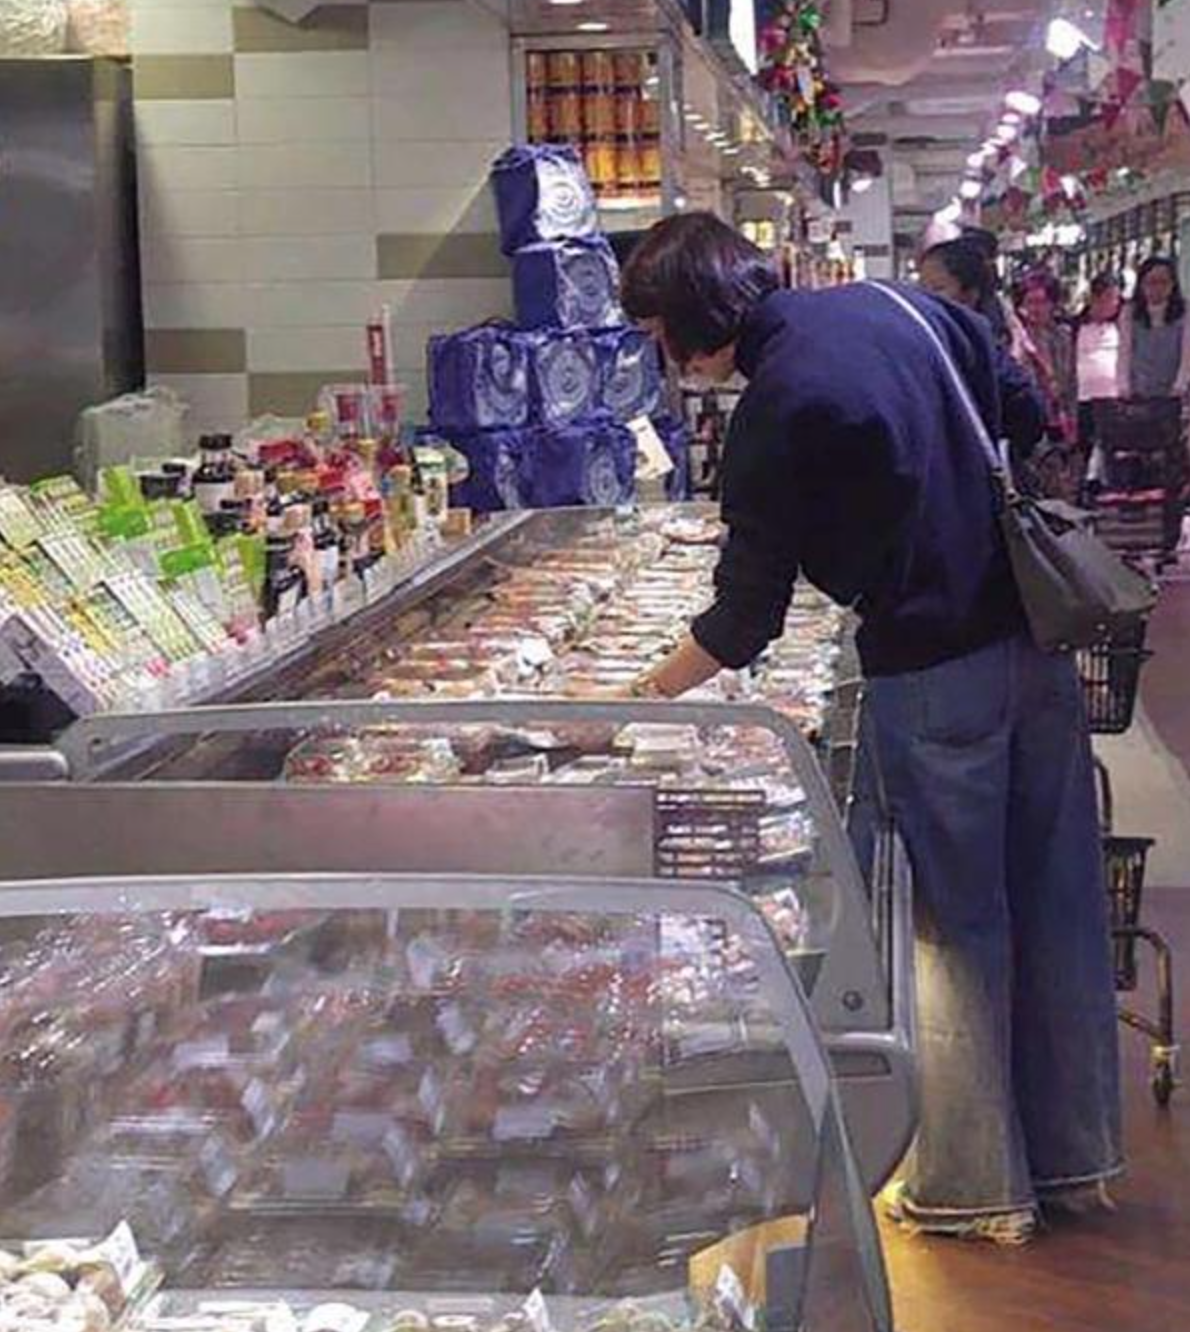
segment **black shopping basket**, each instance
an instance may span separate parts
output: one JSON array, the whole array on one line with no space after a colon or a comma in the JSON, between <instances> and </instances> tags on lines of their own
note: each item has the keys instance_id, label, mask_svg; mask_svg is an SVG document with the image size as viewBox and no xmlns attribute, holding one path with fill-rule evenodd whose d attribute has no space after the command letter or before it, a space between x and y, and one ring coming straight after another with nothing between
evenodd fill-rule
<instances>
[{"instance_id":1,"label":"black shopping basket","mask_svg":"<svg viewBox=\"0 0 1190 1332\"><path fill-rule=\"evenodd\" d=\"M1151 838L1118 836L1113 831L1113 797L1109 775L1103 763L1096 758L1104 872L1110 910L1115 988L1122 993L1135 993L1139 982L1137 944L1143 942L1151 949L1155 960L1157 1014L1154 1018L1122 1005L1119 1012L1121 1022L1147 1036L1151 1046L1151 1086L1158 1105L1167 1106L1177 1083L1178 1048L1174 1031L1172 953L1162 935L1140 924L1147 857L1154 842ZM1099 734L1119 734L1128 729L1134 714L1141 666L1151 654L1145 648L1145 627L1143 622L1128 634L1076 654L1090 730Z\"/></svg>"},{"instance_id":2,"label":"black shopping basket","mask_svg":"<svg viewBox=\"0 0 1190 1332\"><path fill-rule=\"evenodd\" d=\"M1142 621L1134 629L1111 640L1079 651L1076 656L1089 728L1093 734L1123 734L1132 724L1138 692L1141 666L1152 655L1145 647L1146 624Z\"/></svg>"}]
</instances>

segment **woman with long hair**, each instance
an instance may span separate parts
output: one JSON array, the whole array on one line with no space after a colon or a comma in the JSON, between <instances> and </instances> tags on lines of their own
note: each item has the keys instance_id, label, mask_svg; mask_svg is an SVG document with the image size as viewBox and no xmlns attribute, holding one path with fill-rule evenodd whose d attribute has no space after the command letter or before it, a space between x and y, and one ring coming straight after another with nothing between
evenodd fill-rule
<instances>
[{"instance_id":1,"label":"woman with long hair","mask_svg":"<svg viewBox=\"0 0 1190 1332\"><path fill-rule=\"evenodd\" d=\"M1190 324L1174 260L1154 255L1143 263L1138 272L1135 293L1122 323L1120 379L1124 396L1140 398L1180 396L1190 387Z\"/></svg>"},{"instance_id":2,"label":"woman with long hair","mask_svg":"<svg viewBox=\"0 0 1190 1332\"><path fill-rule=\"evenodd\" d=\"M1057 277L1045 270L1035 270L1025 276L1016 289L1016 305L1023 325L1024 339L1021 351L1023 363L1036 382L1045 404L1045 434L1048 446L1035 460L1037 488L1048 495L1074 501L1082 484L1083 461L1077 447L1077 389L1073 335L1062 315L1062 289Z\"/></svg>"}]
</instances>

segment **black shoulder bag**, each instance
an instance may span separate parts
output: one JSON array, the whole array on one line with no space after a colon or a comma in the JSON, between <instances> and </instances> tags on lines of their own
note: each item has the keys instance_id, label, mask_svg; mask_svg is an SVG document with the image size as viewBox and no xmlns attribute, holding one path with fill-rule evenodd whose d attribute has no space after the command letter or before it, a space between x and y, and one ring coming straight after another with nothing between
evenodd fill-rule
<instances>
[{"instance_id":1,"label":"black shoulder bag","mask_svg":"<svg viewBox=\"0 0 1190 1332\"><path fill-rule=\"evenodd\" d=\"M963 377L929 319L900 292L876 282L867 284L901 307L921 327L935 349L987 459L998 519L1032 638L1046 652L1070 651L1113 639L1147 617L1156 602L1157 589L1151 581L1119 559L1092 531L1090 515L1060 501L1031 498L1015 489L1005 454L997 449Z\"/></svg>"}]
</instances>

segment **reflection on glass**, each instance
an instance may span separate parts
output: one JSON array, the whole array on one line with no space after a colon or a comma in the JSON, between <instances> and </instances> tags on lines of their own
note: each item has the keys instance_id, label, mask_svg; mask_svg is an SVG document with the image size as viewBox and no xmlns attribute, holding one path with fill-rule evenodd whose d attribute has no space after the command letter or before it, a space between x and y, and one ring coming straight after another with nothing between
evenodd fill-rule
<instances>
[{"instance_id":1,"label":"reflection on glass","mask_svg":"<svg viewBox=\"0 0 1190 1332\"><path fill-rule=\"evenodd\" d=\"M329 1301L411 1332L513 1332L527 1324L569 1332L663 1332L681 1326L758 1329L768 1308L773 1326L882 1329L880 1259L818 1046L797 987L762 920L740 900L705 893L690 910L649 909L656 884L595 911L544 889L509 893L500 906L402 907L399 886L374 905L332 885L316 896L347 906L276 910L252 905L247 889L219 888L176 891L178 909L6 920L0 952L0 1123L3 1127L0 1227L15 1242L82 1237L41 1251L39 1273L56 1279L23 1285L53 1325L97 1332L115 1317L157 1332L293 1327ZM125 1223L140 1248L135 1263L89 1246ZM15 1246L6 1262L23 1279L31 1259Z\"/></svg>"}]
</instances>

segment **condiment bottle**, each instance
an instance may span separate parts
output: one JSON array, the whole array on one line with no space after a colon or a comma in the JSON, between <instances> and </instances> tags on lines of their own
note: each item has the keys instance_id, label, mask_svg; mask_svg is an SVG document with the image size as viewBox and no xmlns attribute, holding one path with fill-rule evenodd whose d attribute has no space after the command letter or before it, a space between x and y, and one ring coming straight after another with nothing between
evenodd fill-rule
<instances>
[{"instance_id":1,"label":"condiment bottle","mask_svg":"<svg viewBox=\"0 0 1190 1332\"><path fill-rule=\"evenodd\" d=\"M200 464L195 474L193 484L193 495L204 515L218 514L222 502L235 496L235 468L232 456L232 441L229 435L203 435L199 442Z\"/></svg>"}]
</instances>

